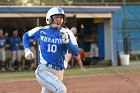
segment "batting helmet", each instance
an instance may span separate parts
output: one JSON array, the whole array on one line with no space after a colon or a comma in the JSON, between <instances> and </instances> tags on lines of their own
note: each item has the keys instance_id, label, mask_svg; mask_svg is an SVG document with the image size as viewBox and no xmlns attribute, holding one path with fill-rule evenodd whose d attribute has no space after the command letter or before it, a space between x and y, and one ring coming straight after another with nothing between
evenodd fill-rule
<instances>
[{"instance_id":1,"label":"batting helmet","mask_svg":"<svg viewBox=\"0 0 140 93\"><path fill-rule=\"evenodd\" d=\"M47 13L46 18L46 22L47 24L51 24L52 22L52 16L58 14L59 14L63 15L64 19L64 23L65 21L65 17L64 10L62 8L58 7L54 7L50 9Z\"/></svg>"}]
</instances>

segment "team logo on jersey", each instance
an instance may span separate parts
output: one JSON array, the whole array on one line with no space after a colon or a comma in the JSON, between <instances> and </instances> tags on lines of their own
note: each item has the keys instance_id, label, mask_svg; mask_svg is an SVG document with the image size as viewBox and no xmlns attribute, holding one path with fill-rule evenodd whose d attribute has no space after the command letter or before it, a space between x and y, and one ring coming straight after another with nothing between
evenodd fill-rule
<instances>
[{"instance_id":1,"label":"team logo on jersey","mask_svg":"<svg viewBox=\"0 0 140 93\"><path fill-rule=\"evenodd\" d=\"M46 32L42 31L39 33L43 36L46 36L47 35Z\"/></svg>"},{"instance_id":2,"label":"team logo on jersey","mask_svg":"<svg viewBox=\"0 0 140 93\"><path fill-rule=\"evenodd\" d=\"M49 42L53 43L62 44L62 39L58 38L54 38L45 36L40 36L40 39L44 41L45 42Z\"/></svg>"}]
</instances>

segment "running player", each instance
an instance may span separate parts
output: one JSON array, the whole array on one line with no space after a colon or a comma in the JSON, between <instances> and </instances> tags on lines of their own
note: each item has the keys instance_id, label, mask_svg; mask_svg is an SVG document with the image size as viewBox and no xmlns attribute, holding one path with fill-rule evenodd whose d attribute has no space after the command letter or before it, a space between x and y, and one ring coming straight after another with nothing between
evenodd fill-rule
<instances>
[{"instance_id":1,"label":"running player","mask_svg":"<svg viewBox=\"0 0 140 93\"><path fill-rule=\"evenodd\" d=\"M63 82L62 83L63 77L63 70L65 69L64 65L64 61L66 56L67 51L69 50L74 56L78 56L79 52L79 48L78 48L76 40L72 32L68 29L63 28L62 26L65 22L65 15L63 9L58 7L53 7L55 8L52 8L47 12L46 21L48 25L49 26L41 27L36 27L31 30L27 32L23 35L23 43L25 50L25 58L28 59L32 59L34 56L32 52L29 48L29 42L28 40L32 38L35 39L39 38L38 54L39 58L39 65L36 70L36 76L37 80L42 87L42 89L41 93L68 93L65 91L67 91L65 86Z\"/></svg>"}]
</instances>

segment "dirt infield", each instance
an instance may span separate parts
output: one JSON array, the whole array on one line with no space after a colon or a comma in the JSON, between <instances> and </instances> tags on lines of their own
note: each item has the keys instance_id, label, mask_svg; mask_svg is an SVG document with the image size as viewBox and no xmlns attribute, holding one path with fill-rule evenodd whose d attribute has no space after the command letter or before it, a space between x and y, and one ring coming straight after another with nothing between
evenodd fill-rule
<instances>
[{"instance_id":1,"label":"dirt infield","mask_svg":"<svg viewBox=\"0 0 140 93\"><path fill-rule=\"evenodd\" d=\"M140 93L140 72L132 72L130 73L119 73L105 74L101 74L86 76L67 76L64 78L64 82L67 87L68 91L68 93ZM0 80L0 93L40 93L40 88L41 90L40 84L39 86L35 79L17 79L15 80Z\"/></svg>"}]
</instances>

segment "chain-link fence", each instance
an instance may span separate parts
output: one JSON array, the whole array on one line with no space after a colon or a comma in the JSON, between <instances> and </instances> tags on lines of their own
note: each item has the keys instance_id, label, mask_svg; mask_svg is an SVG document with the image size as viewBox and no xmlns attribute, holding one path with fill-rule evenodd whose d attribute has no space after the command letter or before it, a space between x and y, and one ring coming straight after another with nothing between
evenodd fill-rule
<instances>
[{"instance_id":1,"label":"chain-link fence","mask_svg":"<svg viewBox=\"0 0 140 93\"><path fill-rule=\"evenodd\" d=\"M140 6L123 6L121 12L118 12L123 14L117 18L119 19L119 20L117 28L118 28L117 31L117 46L119 53L127 53L131 55L131 59L136 60L140 60L140 15L139 17L140 13L139 11L140 7Z\"/></svg>"}]
</instances>

